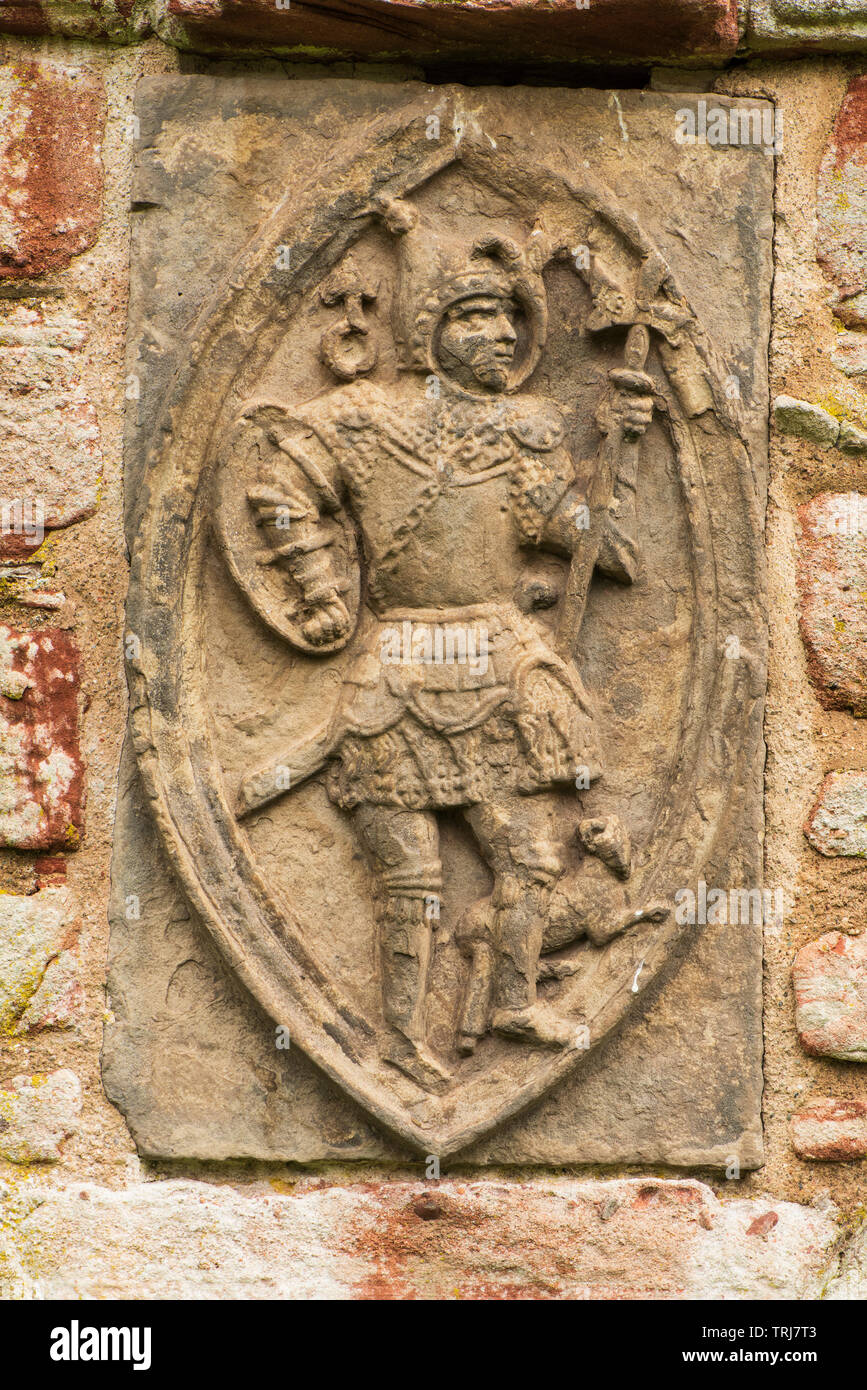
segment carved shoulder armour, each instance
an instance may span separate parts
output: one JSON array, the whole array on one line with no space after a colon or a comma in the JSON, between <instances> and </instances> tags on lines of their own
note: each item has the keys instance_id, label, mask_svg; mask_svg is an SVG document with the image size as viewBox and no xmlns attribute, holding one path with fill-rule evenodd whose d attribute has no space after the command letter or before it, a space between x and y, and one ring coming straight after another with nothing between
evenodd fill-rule
<instances>
[{"instance_id":1,"label":"carved shoulder armour","mask_svg":"<svg viewBox=\"0 0 867 1390\"><path fill-rule=\"evenodd\" d=\"M295 413L330 456L354 489L363 488L374 474L377 459L382 450L382 440L397 438L403 447L412 448L413 438L385 392L369 381L350 383L308 403Z\"/></svg>"},{"instance_id":2,"label":"carved shoulder armour","mask_svg":"<svg viewBox=\"0 0 867 1390\"><path fill-rule=\"evenodd\" d=\"M562 414L553 402L532 398L522 402L511 418L508 428L510 433L519 445L534 452L549 453L563 443L566 437L566 426Z\"/></svg>"},{"instance_id":3,"label":"carved shoulder armour","mask_svg":"<svg viewBox=\"0 0 867 1390\"><path fill-rule=\"evenodd\" d=\"M566 447L566 424L560 411L552 402L532 398L522 403L509 425L509 432L519 446L518 456L512 469L511 499L513 514L524 537L532 544L539 544L548 517L552 515L573 478L572 462Z\"/></svg>"}]
</instances>

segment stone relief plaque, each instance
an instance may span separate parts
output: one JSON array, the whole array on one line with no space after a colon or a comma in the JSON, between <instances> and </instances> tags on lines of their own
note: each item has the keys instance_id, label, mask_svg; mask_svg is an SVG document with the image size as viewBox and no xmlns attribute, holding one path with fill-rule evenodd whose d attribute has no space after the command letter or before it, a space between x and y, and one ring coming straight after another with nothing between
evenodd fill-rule
<instances>
[{"instance_id":1,"label":"stone relief plaque","mask_svg":"<svg viewBox=\"0 0 867 1390\"><path fill-rule=\"evenodd\" d=\"M145 1154L162 1157L310 1159L433 1156L471 1162L649 1162L756 1166L761 1160L761 912L684 911L684 902L761 900L762 706L765 678L763 524L772 162L764 150L678 144L679 95L171 77L143 81L139 94L126 474L131 581L125 642L132 708L117 816L106 1084Z\"/></svg>"}]
</instances>

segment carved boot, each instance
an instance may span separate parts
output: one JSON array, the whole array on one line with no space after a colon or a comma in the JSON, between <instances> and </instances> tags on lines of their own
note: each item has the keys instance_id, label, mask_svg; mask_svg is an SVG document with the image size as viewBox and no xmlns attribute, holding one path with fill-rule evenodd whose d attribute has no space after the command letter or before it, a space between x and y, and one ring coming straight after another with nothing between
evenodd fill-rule
<instances>
[{"instance_id":1,"label":"carved boot","mask_svg":"<svg viewBox=\"0 0 867 1390\"><path fill-rule=\"evenodd\" d=\"M385 1059L427 1090L440 1089L449 1078L448 1070L425 1045L424 1033L425 989L431 950L431 927L426 917L424 900L416 897L390 896L386 902L380 923L380 944L384 1014L394 1033L385 1051Z\"/></svg>"},{"instance_id":2,"label":"carved boot","mask_svg":"<svg viewBox=\"0 0 867 1390\"><path fill-rule=\"evenodd\" d=\"M543 1047L562 1048L576 1044L576 1026L536 999L537 978L544 923L542 909L548 895L547 890L537 885L522 884L516 878L501 882L495 890L496 913L494 930L496 957L495 1004L492 1020L493 1031L505 1037Z\"/></svg>"}]
</instances>

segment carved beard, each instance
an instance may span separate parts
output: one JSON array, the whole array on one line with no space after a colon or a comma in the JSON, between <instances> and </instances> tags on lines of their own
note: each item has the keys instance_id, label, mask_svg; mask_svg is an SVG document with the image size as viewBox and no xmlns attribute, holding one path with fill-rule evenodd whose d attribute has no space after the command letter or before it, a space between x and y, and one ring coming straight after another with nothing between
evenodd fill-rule
<instances>
[{"instance_id":1,"label":"carved beard","mask_svg":"<svg viewBox=\"0 0 867 1390\"><path fill-rule=\"evenodd\" d=\"M441 344L440 356L442 364L448 372L460 385L470 389L480 386L499 392L506 389L514 356L514 350L510 351L507 358L498 344L489 342L467 343L465 353L459 356Z\"/></svg>"}]
</instances>

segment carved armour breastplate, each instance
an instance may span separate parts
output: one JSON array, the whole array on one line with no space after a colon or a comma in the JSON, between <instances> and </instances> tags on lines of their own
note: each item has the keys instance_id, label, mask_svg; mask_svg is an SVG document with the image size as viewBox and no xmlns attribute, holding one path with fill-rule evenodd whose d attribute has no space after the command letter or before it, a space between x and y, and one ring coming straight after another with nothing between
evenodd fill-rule
<instances>
[{"instance_id":1,"label":"carved armour breastplate","mask_svg":"<svg viewBox=\"0 0 867 1390\"><path fill-rule=\"evenodd\" d=\"M467 507L478 519L478 543L484 543L484 530L505 503L520 534L533 543L572 479L572 465L565 443L566 430L561 414L552 403L536 398L432 401L419 394L410 409L395 407L382 391L366 385L333 393L321 406L304 411L305 421L340 469L363 529L369 564L369 602L376 611L383 600L382 587L399 566L409 547L426 533L448 536L453 527L456 491L485 489L486 498L467 496ZM502 543L496 533L489 538L494 545Z\"/></svg>"}]
</instances>

